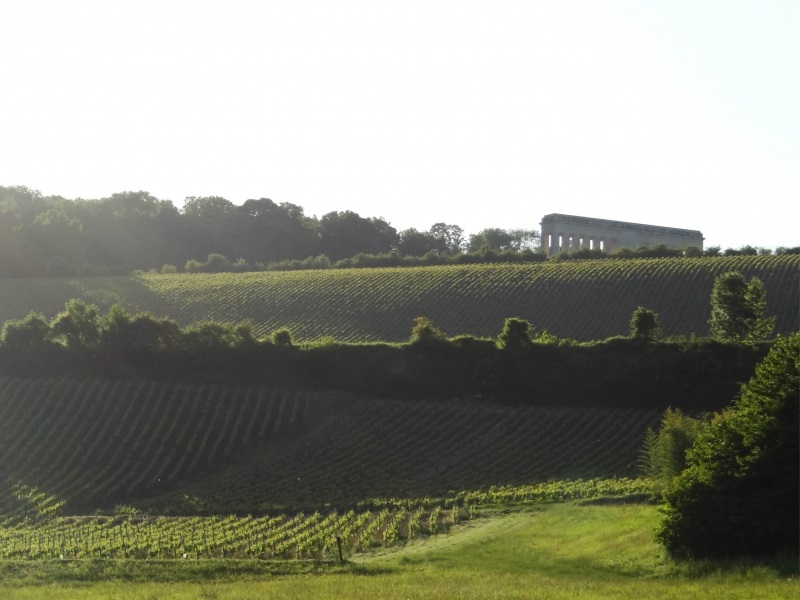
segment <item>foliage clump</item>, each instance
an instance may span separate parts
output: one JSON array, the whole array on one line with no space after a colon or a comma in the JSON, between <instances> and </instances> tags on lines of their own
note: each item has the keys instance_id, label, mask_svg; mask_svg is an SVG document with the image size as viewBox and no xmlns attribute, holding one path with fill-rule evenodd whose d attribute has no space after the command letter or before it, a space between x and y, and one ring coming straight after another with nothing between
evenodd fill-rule
<instances>
[{"instance_id":1,"label":"foliage clump","mask_svg":"<svg viewBox=\"0 0 800 600\"><path fill-rule=\"evenodd\" d=\"M498 347L502 349L511 350L520 350L530 348L532 342L530 334L531 332L531 324L526 320L519 318L509 318L505 320L503 329L498 337Z\"/></svg>"},{"instance_id":2,"label":"foliage clump","mask_svg":"<svg viewBox=\"0 0 800 600\"><path fill-rule=\"evenodd\" d=\"M50 338L50 325L43 315L32 311L23 320L12 320L5 322L0 332L0 343L17 356L23 356L36 353L54 347L55 343Z\"/></svg>"},{"instance_id":3,"label":"foliage clump","mask_svg":"<svg viewBox=\"0 0 800 600\"><path fill-rule=\"evenodd\" d=\"M653 495L658 499L669 488L674 478L682 472L686 465L686 452L692 445L703 425L704 421L687 415L678 409L668 408L663 414L658 431L648 428L640 457L640 468L643 474L653 480Z\"/></svg>"},{"instance_id":4,"label":"foliage clump","mask_svg":"<svg viewBox=\"0 0 800 600\"><path fill-rule=\"evenodd\" d=\"M292 345L292 337L291 332L287 329L280 329L273 332L271 337L272 343L277 346L288 347Z\"/></svg>"},{"instance_id":5,"label":"foliage clump","mask_svg":"<svg viewBox=\"0 0 800 600\"><path fill-rule=\"evenodd\" d=\"M687 454L687 466L665 495L664 519L656 535L671 556L679 558L714 558L744 556L765 556L783 553L797 554L799 550L800 528L800 432L798 406L800 391L800 332L785 338L779 338L732 406L715 416L709 425L702 430Z\"/></svg>"},{"instance_id":6,"label":"foliage clump","mask_svg":"<svg viewBox=\"0 0 800 600\"><path fill-rule=\"evenodd\" d=\"M646 308L639 306L633 313L630 320L631 337L638 340L645 341L654 341L661 332L658 314Z\"/></svg>"},{"instance_id":7,"label":"foliage clump","mask_svg":"<svg viewBox=\"0 0 800 600\"><path fill-rule=\"evenodd\" d=\"M766 317L766 294L762 282L754 276L748 283L739 271L730 271L715 278L711 296L711 316L709 322L712 337L720 342L739 344L757 342L765 339L773 332L775 319Z\"/></svg>"},{"instance_id":8,"label":"foliage clump","mask_svg":"<svg viewBox=\"0 0 800 600\"><path fill-rule=\"evenodd\" d=\"M434 343L438 341L442 341L446 339L445 333L438 329L428 317L415 317L412 330L410 342L414 344L427 344Z\"/></svg>"}]
</instances>

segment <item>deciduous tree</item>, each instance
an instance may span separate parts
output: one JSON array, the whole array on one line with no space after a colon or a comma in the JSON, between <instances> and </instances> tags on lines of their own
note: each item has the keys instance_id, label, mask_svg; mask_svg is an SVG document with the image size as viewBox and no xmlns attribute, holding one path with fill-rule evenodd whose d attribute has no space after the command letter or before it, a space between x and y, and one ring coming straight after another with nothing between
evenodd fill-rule
<instances>
[{"instance_id":1,"label":"deciduous tree","mask_svg":"<svg viewBox=\"0 0 800 600\"><path fill-rule=\"evenodd\" d=\"M442 221L431 226L429 233L443 244L449 254L459 254L463 249L465 242L464 231L459 225L447 224Z\"/></svg>"},{"instance_id":2,"label":"deciduous tree","mask_svg":"<svg viewBox=\"0 0 800 600\"><path fill-rule=\"evenodd\" d=\"M747 343L767 339L774 327L774 318L766 317L766 294L761 281L754 276L748 284L741 272L731 271L720 275L715 279L711 296L711 316L709 321L712 337L719 341L729 343Z\"/></svg>"},{"instance_id":3,"label":"deciduous tree","mask_svg":"<svg viewBox=\"0 0 800 600\"><path fill-rule=\"evenodd\" d=\"M399 239L395 228L381 218L364 218L352 211L328 213L321 218L320 222L321 244L323 253L334 261L352 257L359 253L372 254L388 253L396 247Z\"/></svg>"},{"instance_id":4,"label":"deciduous tree","mask_svg":"<svg viewBox=\"0 0 800 600\"><path fill-rule=\"evenodd\" d=\"M446 253L448 249L444 241L427 232L421 232L413 228L400 232L398 248L401 255L406 256L422 256L430 252L442 253Z\"/></svg>"},{"instance_id":5,"label":"deciduous tree","mask_svg":"<svg viewBox=\"0 0 800 600\"><path fill-rule=\"evenodd\" d=\"M55 316L50 325L53 336L60 337L64 339L68 348L73 349L89 350L95 348L100 340L100 326L99 313L97 307L93 305L88 305L78 299L72 299L66 303L64 311Z\"/></svg>"},{"instance_id":6,"label":"deciduous tree","mask_svg":"<svg viewBox=\"0 0 800 600\"><path fill-rule=\"evenodd\" d=\"M539 232L534 230L516 229L508 230L496 228L488 228L481 231L477 234L471 235L468 248L470 252L477 252L484 248L497 252L510 251L520 252L524 250L538 250L540 236Z\"/></svg>"},{"instance_id":7,"label":"deciduous tree","mask_svg":"<svg viewBox=\"0 0 800 600\"><path fill-rule=\"evenodd\" d=\"M4 324L0 333L0 344L15 355L24 355L37 352L53 344L50 334L51 332L50 325L43 315L31 311L24 319L8 321Z\"/></svg>"}]
</instances>

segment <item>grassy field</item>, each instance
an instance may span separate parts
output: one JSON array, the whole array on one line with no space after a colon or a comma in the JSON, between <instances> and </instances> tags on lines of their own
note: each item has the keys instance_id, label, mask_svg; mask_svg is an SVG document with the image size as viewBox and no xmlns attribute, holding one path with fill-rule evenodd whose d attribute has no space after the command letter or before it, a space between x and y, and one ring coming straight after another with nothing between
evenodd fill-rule
<instances>
[{"instance_id":1,"label":"grassy field","mask_svg":"<svg viewBox=\"0 0 800 600\"><path fill-rule=\"evenodd\" d=\"M628 334L630 314L640 305L659 313L664 335L704 335L708 333L709 300L714 278L725 271L739 270L747 277L758 276L763 282L767 293L768 313L776 316L776 332L787 334L800 328L800 255L679 259L595 260L514 265L483 265L228 274L144 274L128 277L69 279L0 279L0 321L23 318L31 309L51 318L73 297L96 305L105 313L116 302L132 313L142 311L173 319L183 326L205 320L228 322L250 321L256 334L265 336L280 328L288 328L298 342L330 338L345 342L383 341L392 342L407 341L415 317L426 316L449 336L464 334L495 338L507 317L521 317L559 337L586 341Z\"/></svg>"},{"instance_id":2,"label":"grassy field","mask_svg":"<svg viewBox=\"0 0 800 600\"><path fill-rule=\"evenodd\" d=\"M41 562L3 564L0 598L31 599L43 598L176 599L347 598L691 598L718 599L788 598L800 595L796 559L770 564L674 564L667 560L651 536L659 515L655 506L634 504L610 505L571 502L555 504L487 508L483 516L441 535L409 543L395 550L381 550L343 566L334 564L292 563L288 566L251 562L237 565L218 561L152 563L136 566L143 561L57 563Z\"/></svg>"}]
</instances>

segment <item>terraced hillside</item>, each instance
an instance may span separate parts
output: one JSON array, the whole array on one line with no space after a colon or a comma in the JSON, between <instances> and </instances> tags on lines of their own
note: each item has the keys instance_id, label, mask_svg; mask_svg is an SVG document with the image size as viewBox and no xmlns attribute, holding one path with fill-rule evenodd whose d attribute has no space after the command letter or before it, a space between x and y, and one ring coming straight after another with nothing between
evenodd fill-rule
<instances>
[{"instance_id":1,"label":"terraced hillside","mask_svg":"<svg viewBox=\"0 0 800 600\"><path fill-rule=\"evenodd\" d=\"M130 312L143 311L175 319L181 326L204 320L231 322L249 319L260 336L286 326L299 342L328 337L347 342L407 340L415 316L426 316L450 336L461 334L496 337L505 318L515 316L529 320L538 330L545 329L556 335L583 341L627 334L630 315L639 304L659 313L664 335L704 335L708 333L709 299L715 275L738 269L747 277L758 276L765 284L769 314L776 316L776 332L787 334L800 328L800 255L701 258L580 261L518 265L486 265L231 274L145 275L109 278L0 280L0 321L22 318L32 309L50 318L62 309L66 300L77 297L106 311L117 302Z\"/></svg>"},{"instance_id":2,"label":"terraced hillside","mask_svg":"<svg viewBox=\"0 0 800 600\"><path fill-rule=\"evenodd\" d=\"M199 386L171 383L92 381L0 378L0 513L9 523L44 515L84 513L123 504L160 513L179 514L247 514L351 506L368 498L442 495L450 490L479 489L489 485L524 484L558 478L631 476L636 473L635 464L646 428L655 425L660 416L657 410L513 407L451 401L427 402L381 400L336 393L303 393L220 385Z\"/></svg>"}]
</instances>

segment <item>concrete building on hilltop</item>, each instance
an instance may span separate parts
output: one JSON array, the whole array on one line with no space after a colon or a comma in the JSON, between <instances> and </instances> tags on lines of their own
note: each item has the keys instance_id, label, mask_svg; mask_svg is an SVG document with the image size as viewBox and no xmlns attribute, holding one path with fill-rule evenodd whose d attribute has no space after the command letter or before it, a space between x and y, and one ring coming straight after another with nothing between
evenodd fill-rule
<instances>
[{"instance_id":1,"label":"concrete building on hilltop","mask_svg":"<svg viewBox=\"0 0 800 600\"><path fill-rule=\"evenodd\" d=\"M700 231L576 216L555 213L543 216L541 223L541 244L545 253L550 256L563 252L572 252L582 249L598 249L606 253L613 253L622 248L634 248L645 245L653 246L661 244L677 248L696 247L702 250L704 237Z\"/></svg>"}]
</instances>

